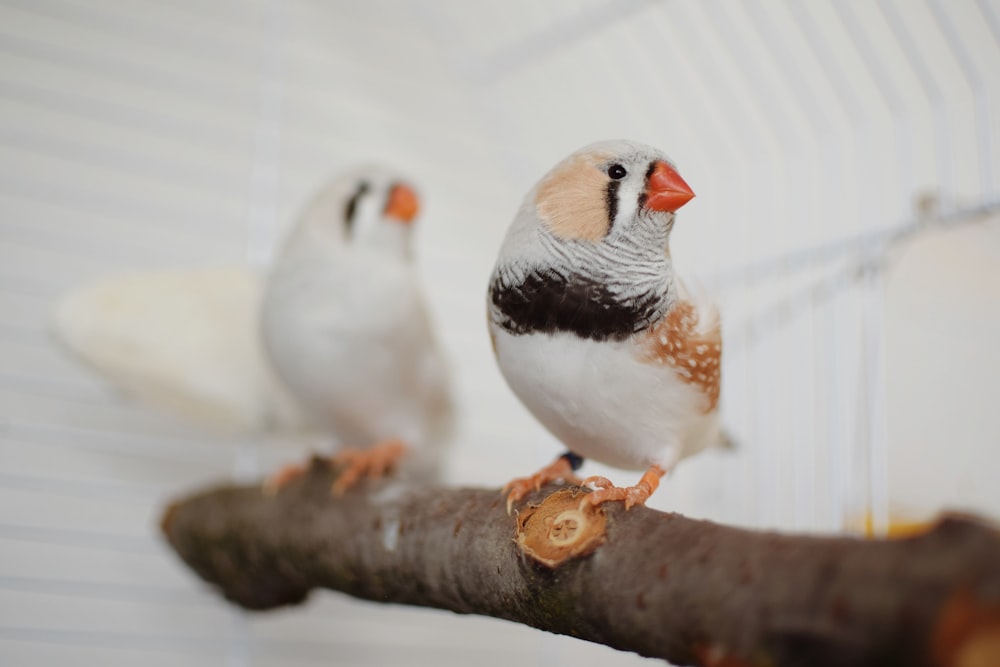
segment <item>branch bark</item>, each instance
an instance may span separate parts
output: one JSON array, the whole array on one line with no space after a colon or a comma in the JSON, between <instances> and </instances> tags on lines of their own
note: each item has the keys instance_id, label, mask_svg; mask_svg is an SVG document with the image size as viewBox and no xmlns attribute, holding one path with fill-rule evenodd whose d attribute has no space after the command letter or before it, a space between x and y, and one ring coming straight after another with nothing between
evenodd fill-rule
<instances>
[{"instance_id":1,"label":"branch bark","mask_svg":"<svg viewBox=\"0 0 1000 667\"><path fill-rule=\"evenodd\" d=\"M327 588L370 600L424 606L497 617L685 665L725 666L750 665L911 665L975 667L1000 664L1000 532L973 518L948 517L921 536L896 540L800 536L742 530L637 506L626 513L618 502L585 517L575 514L581 490L549 486L520 505L515 516L506 515L503 496L496 490L435 488L401 490L371 483L336 499L329 492L336 473L316 462L308 473L269 497L257 487L220 487L180 500L165 511L162 531L183 560L232 602L257 611L300 602L315 588Z\"/></svg>"}]
</instances>

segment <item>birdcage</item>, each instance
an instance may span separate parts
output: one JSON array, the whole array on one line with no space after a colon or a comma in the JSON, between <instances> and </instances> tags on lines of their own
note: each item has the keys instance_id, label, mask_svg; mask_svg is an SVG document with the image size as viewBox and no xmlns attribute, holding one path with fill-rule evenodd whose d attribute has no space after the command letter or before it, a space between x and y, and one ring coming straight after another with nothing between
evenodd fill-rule
<instances>
[{"instance_id":1,"label":"birdcage","mask_svg":"<svg viewBox=\"0 0 1000 667\"><path fill-rule=\"evenodd\" d=\"M728 523L788 530L884 533L948 507L1000 514L992 398L998 395L998 358L990 346L1000 332L1000 197L997 180L1000 4L992 0L663 1L445 2L254 0L239 3L4 0L0 5L0 453L4 516L0 521L0 662L7 664L193 665L426 664L635 664L640 658L499 621L377 605L326 593L288 611L249 616L227 605L187 571L158 537L157 520L166 504L184 490L233 477L250 480L303 455L314 443L246 429L221 434L140 401L104 370L82 364L50 335L57 299L82 284L145 272L230 267L257 272L267 266L277 242L311 193L337 171L361 161L382 160L413 176L427 201L419 232L419 266L435 321L450 360L460 417L448 469L449 482L496 487L549 461L561 448L518 403L496 370L483 320L485 284L504 233L527 189L558 159L598 138L631 138L661 147L678 163L698 196L678 217L671 250L682 275L721 304L724 326L723 421L737 447L684 461L653 505Z\"/></svg>"}]
</instances>

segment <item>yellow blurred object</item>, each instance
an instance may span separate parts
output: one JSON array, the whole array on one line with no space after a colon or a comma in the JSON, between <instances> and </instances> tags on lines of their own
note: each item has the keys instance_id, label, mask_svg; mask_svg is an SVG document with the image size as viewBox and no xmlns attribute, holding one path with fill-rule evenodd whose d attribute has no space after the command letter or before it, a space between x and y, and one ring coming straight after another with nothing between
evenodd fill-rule
<instances>
[{"instance_id":1,"label":"yellow blurred object","mask_svg":"<svg viewBox=\"0 0 1000 667\"><path fill-rule=\"evenodd\" d=\"M890 517L885 535L876 535L875 524L872 514L869 512L855 520L848 520L844 527L847 531L860 534L868 538L886 537L892 539L911 537L928 532L938 521L937 517L926 520L918 520L913 518L895 517Z\"/></svg>"}]
</instances>

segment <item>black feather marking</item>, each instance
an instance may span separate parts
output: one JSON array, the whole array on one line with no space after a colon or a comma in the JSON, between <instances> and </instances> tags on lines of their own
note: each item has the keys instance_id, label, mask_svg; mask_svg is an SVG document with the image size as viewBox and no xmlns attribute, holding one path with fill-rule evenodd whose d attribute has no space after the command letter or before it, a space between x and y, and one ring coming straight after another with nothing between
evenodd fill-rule
<instances>
[{"instance_id":1,"label":"black feather marking","mask_svg":"<svg viewBox=\"0 0 1000 667\"><path fill-rule=\"evenodd\" d=\"M656 169L657 161L654 160L650 162L645 175L645 186L638 196L638 210L643 210L646 206L648 187L648 183L650 178Z\"/></svg>"},{"instance_id":2,"label":"black feather marking","mask_svg":"<svg viewBox=\"0 0 1000 667\"><path fill-rule=\"evenodd\" d=\"M588 277L577 275L564 275L551 269L535 269L518 284L507 284L498 277L490 285L490 300L503 317L499 323L505 330L515 335L538 333L572 332L586 339L599 340L623 340L653 323L661 316L662 295L651 291L623 298L613 293L602 283Z\"/></svg>"},{"instance_id":3,"label":"black feather marking","mask_svg":"<svg viewBox=\"0 0 1000 667\"><path fill-rule=\"evenodd\" d=\"M618 192L621 182L620 180L610 180L607 185L606 194L606 205L608 217L608 224L607 229L609 234L616 218L618 204Z\"/></svg>"},{"instance_id":4,"label":"black feather marking","mask_svg":"<svg viewBox=\"0 0 1000 667\"><path fill-rule=\"evenodd\" d=\"M571 468L574 472L578 471L582 466L585 458L573 452L568 450L559 457L565 459L569 464Z\"/></svg>"},{"instance_id":5,"label":"black feather marking","mask_svg":"<svg viewBox=\"0 0 1000 667\"><path fill-rule=\"evenodd\" d=\"M349 233L352 229L357 209L360 200L370 189L370 185L365 181L361 181L358 185L355 191L347 202L345 210L345 225Z\"/></svg>"}]
</instances>

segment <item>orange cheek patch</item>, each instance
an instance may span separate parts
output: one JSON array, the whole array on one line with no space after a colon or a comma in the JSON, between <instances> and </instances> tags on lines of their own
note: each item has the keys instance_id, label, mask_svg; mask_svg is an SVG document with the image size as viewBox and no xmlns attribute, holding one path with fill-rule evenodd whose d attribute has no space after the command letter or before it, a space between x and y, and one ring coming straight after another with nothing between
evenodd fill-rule
<instances>
[{"instance_id":1,"label":"orange cheek patch","mask_svg":"<svg viewBox=\"0 0 1000 667\"><path fill-rule=\"evenodd\" d=\"M539 217L546 223L553 234L565 239L581 239L597 242L604 238L609 229L606 196L608 178L598 167L608 157L601 155L581 155L566 161L551 172L539 187L535 202Z\"/></svg>"},{"instance_id":2,"label":"orange cheek patch","mask_svg":"<svg viewBox=\"0 0 1000 667\"><path fill-rule=\"evenodd\" d=\"M708 400L704 412L708 412L716 407L719 397L721 374L721 331L718 325L706 332L698 332L698 319L693 304L682 301L676 304L658 324L649 331L642 345L641 360L647 363L671 366L682 381L697 386Z\"/></svg>"}]
</instances>

